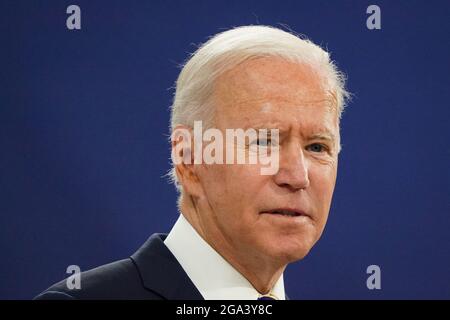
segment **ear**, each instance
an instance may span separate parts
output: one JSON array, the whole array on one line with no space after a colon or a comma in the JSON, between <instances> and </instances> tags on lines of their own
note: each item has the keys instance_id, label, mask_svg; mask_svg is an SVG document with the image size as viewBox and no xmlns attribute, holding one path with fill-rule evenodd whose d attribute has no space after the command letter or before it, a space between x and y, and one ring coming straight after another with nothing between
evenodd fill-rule
<instances>
[{"instance_id":1,"label":"ear","mask_svg":"<svg viewBox=\"0 0 450 320\"><path fill-rule=\"evenodd\" d=\"M194 164L194 153L195 147L194 136L192 128L184 125L177 125L172 132L171 138L172 160L178 180L184 191L194 197L199 197L203 194L203 190L198 175L201 164Z\"/></svg>"}]
</instances>

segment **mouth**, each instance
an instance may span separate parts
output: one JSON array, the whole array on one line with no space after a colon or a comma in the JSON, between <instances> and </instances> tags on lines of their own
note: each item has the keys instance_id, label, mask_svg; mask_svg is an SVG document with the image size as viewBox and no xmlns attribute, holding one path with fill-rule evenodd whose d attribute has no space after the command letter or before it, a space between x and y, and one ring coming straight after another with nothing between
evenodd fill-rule
<instances>
[{"instance_id":1,"label":"mouth","mask_svg":"<svg viewBox=\"0 0 450 320\"><path fill-rule=\"evenodd\" d=\"M297 217L304 216L308 217L308 216L304 211L296 209L286 208L276 208L278 209L274 209L261 212L260 214L267 214L283 216L288 217Z\"/></svg>"}]
</instances>

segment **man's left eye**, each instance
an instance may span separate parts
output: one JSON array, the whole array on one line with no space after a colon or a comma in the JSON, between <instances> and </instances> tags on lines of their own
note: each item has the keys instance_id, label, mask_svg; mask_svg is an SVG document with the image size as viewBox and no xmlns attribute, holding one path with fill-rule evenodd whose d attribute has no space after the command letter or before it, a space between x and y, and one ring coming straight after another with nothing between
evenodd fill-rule
<instances>
[{"instance_id":1,"label":"man's left eye","mask_svg":"<svg viewBox=\"0 0 450 320\"><path fill-rule=\"evenodd\" d=\"M308 146L307 145L307 150L314 152L320 153L325 151L327 150L326 146L323 145L318 143L315 143Z\"/></svg>"}]
</instances>

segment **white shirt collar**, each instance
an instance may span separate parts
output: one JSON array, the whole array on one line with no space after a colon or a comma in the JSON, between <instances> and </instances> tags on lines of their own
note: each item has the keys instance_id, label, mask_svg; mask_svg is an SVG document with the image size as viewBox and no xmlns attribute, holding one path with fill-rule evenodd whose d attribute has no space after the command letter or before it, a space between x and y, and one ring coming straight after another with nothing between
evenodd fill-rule
<instances>
[{"instance_id":1,"label":"white shirt collar","mask_svg":"<svg viewBox=\"0 0 450 320\"><path fill-rule=\"evenodd\" d=\"M207 300L256 300L260 295L247 279L242 275L219 254L202 238L184 217L181 213L180 216L167 237L164 242L165 244L175 257L201 294ZM285 300L285 296L283 276L282 274L270 292L280 300Z\"/></svg>"}]
</instances>

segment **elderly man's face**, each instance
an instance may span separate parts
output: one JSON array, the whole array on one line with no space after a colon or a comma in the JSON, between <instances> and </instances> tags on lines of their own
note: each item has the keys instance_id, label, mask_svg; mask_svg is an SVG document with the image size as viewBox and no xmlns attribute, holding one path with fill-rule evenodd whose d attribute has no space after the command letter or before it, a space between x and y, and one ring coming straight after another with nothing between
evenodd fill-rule
<instances>
[{"instance_id":1,"label":"elderly man's face","mask_svg":"<svg viewBox=\"0 0 450 320\"><path fill-rule=\"evenodd\" d=\"M250 60L221 75L216 84L213 98L216 109L215 127L224 131L228 128L270 128L279 128L279 171L273 175L261 175L261 164L199 165L196 170L202 195L199 199L201 229L206 237L217 249L230 251L239 256L262 256L287 263L303 258L320 237L326 223L336 179L339 141L339 131L335 104L330 94L322 88L320 79L308 66L291 63L278 58L270 57ZM282 209L295 211L296 216L287 216L273 211Z\"/></svg>"}]
</instances>

